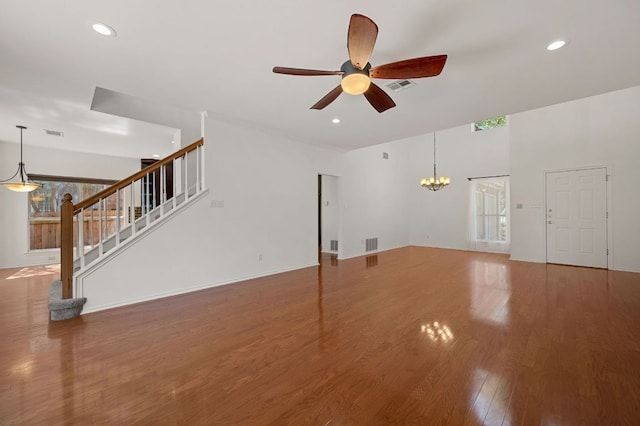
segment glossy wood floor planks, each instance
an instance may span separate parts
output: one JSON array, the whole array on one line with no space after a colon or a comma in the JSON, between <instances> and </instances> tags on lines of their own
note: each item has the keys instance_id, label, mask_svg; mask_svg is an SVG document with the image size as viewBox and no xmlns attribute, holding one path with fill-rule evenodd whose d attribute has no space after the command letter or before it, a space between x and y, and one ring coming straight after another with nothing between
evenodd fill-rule
<instances>
[{"instance_id":1,"label":"glossy wood floor planks","mask_svg":"<svg viewBox=\"0 0 640 426\"><path fill-rule=\"evenodd\" d=\"M510 261L505 255L410 247L342 261L323 254L320 266L92 314L61 322L49 322L47 307L48 285L58 271L55 266L0 270L0 424L325 424L582 425L640 424L640 274Z\"/></svg>"}]
</instances>

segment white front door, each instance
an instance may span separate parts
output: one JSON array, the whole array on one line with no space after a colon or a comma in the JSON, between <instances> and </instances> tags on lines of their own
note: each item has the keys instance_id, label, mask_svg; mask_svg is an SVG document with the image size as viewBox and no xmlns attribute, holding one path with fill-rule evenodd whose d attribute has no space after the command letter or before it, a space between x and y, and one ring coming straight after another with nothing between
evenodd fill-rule
<instances>
[{"instance_id":1,"label":"white front door","mask_svg":"<svg viewBox=\"0 0 640 426\"><path fill-rule=\"evenodd\" d=\"M605 168L589 169L546 173L546 206L547 262L588 267L607 268L607 227L606 172Z\"/></svg>"}]
</instances>

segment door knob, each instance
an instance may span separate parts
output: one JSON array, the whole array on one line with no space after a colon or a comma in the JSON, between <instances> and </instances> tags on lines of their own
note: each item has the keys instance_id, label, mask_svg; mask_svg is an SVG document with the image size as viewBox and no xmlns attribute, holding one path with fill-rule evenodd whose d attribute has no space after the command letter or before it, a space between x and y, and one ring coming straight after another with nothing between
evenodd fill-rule
<instances>
[{"instance_id":1,"label":"door knob","mask_svg":"<svg viewBox=\"0 0 640 426\"><path fill-rule=\"evenodd\" d=\"M552 224L552 221L550 220L549 219L548 224Z\"/></svg>"}]
</instances>

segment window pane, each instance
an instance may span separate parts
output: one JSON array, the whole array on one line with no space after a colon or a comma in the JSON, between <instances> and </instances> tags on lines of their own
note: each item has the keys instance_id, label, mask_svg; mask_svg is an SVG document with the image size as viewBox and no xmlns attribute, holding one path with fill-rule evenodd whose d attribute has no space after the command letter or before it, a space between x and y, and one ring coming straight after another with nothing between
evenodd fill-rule
<instances>
[{"instance_id":1,"label":"window pane","mask_svg":"<svg viewBox=\"0 0 640 426\"><path fill-rule=\"evenodd\" d=\"M497 127L501 127L506 125L506 116L502 115L504 116L500 116L479 121L474 123L474 131L478 131L495 128Z\"/></svg>"},{"instance_id":2,"label":"window pane","mask_svg":"<svg viewBox=\"0 0 640 426\"><path fill-rule=\"evenodd\" d=\"M480 240L484 240L485 238L485 222L484 224L485 219L483 215L477 215L476 218L476 239Z\"/></svg>"},{"instance_id":3,"label":"window pane","mask_svg":"<svg viewBox=\"0 0 640 426\"><path fill-rule=\"evenodd\" d=\"M473 183L473 197L474 205L472 207L475 218L475 229L473 233L476 240L487 241L507 241L507 204L506 181L495 180L477 181Z\"/></svg>"},{"instance_id":4,"label":"window pane","mask_svg":"<svg viewBox=\"0 0 640 426\"><path fill-rule=\"evenodd\" d=\"M72 200L74 204L100 191L108 186L107 184L83 183L56 181L39 181L43 186L29 193L28 201L29 223L29 250L51 249L60 248L60 208L64 194L68 193L72 195ZM105 220L103 227L103 234L108 235L113 232L109 220ZM115 212L115 200L109 200L108 204L113 206ZM97 239L97 227L94 234ZM90 241L85 241L90 244Z\"/></svg>"}]
</instances>

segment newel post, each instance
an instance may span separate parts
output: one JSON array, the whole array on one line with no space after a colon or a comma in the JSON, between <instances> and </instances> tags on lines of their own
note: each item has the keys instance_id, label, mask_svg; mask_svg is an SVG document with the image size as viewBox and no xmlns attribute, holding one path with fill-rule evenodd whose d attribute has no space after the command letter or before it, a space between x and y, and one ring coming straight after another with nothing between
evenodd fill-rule
<instances>
[{"instance_id":1,"label":"newel post","mask_svg":"<svg viewBox=\"0 0 640 426\"><path fill-rule=\"evenodd\" d=\"M61 208L61 255L60 253L61 267L62 295L63 300L73 296L72 286L73 266L73 214L74 208L71 195L67 192L63 197Z\"/></svg>"}]
</instances>

